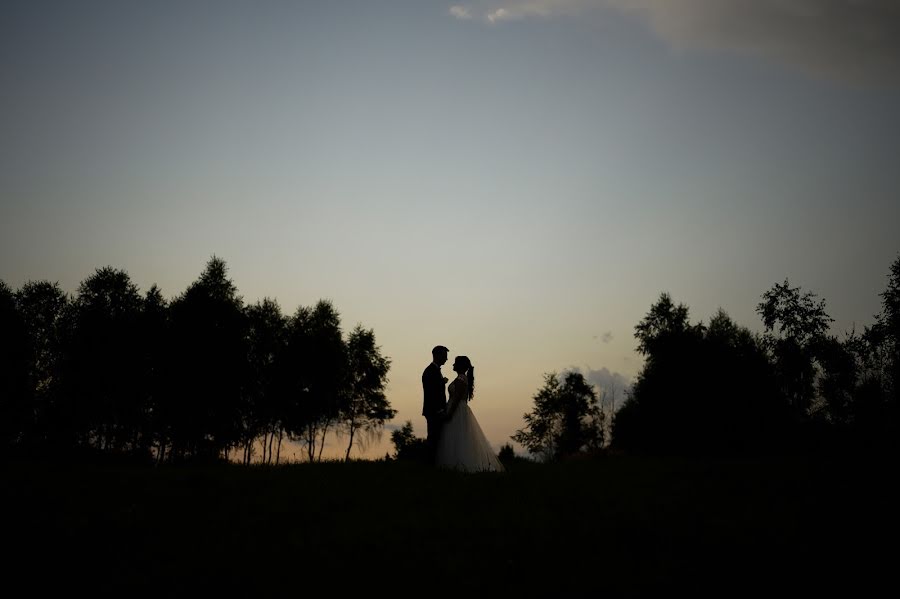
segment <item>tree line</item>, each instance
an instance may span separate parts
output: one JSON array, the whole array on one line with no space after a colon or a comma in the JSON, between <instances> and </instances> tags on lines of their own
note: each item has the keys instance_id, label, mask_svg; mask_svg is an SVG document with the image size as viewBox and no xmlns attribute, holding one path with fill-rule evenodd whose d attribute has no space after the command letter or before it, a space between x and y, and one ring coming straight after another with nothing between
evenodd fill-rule
<instances>
[{"instance_id":1,"label":"tree line","mask_svg":"<svg viewBox=\"0 0 900 599\"><path fill-rule=\"evenodd\" d=\"M757 310L765 329L759 334L737 324L722 309L706 322L691 323L688 306L676 303L664 292L634 329L639 351L646 361L623 405L612 417L611 438L606 444L597 391L577 372L547 374L544 386L535 394L533 410L524 415L525 426L511 437L536 455L552 461L576 454L596 452L598 445L627 453L701 455L779 454L786 452L841 452L864 451L895 452L900 448L900 256L890 266L887 288L881 295L881 310L873 325L838 336L829 332L833 319L827 314L825 301L785 280L762 294Z\"/></svg>"},{"instance_id":2,"label":"tree line","mask_svg":"<svg viewBox=\"0 0 900 599\"><path fill-rule=\"evenodd\" d=\"M278 463L284 439L301 442L309 461L321 460L326 434L337 431L347 441L345 459L396 414L385 395L390 359L382 355L373 331L358 324L344 336L339 314L330 301L322 300L310 307L300 306L293 315L285 316L273 298L246 305L228 276L225 261L213 255L196 281L169 302L155 284L143 296L125 271L109 267L99 268L80 284L74 297L65 293L56 282L31 281L14 291L0 280L0 440L11 450L29 454L86 450L161 462L238 457L243 462Z\"/></svg>"}]
</instances>

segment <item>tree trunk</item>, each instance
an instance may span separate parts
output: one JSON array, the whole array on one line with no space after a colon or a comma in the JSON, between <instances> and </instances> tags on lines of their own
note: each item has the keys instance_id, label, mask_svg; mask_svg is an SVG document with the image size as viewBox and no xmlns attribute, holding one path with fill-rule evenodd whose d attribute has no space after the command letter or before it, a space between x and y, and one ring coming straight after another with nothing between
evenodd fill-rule
<instances>
[{"instance_id":1,"label":"tree trunk","mask_svg":"<svg viewBox=\"0 0 900 599\"><path fill-rule=\"evenodd\" d=\"M350 454L353 444L354 436L356 428L355 422L351 421L350 426L350 438L345 457L345 462L349 461Z\"/></svg>"},{"instance_id":2,"label":"tree trunk","mask_svg":"<svg viewBox=\"0 0 900 599\"><path fill-rule=\"evenodd\" d=\"M315 430L314 426L310 424L306 428L306 438L308 459L311 464L315 460Z\"/></svg>"},{"instance_id":3,"label":"tree trunk","mask_svg":"<svg viewBox=\"0 0 900 599\"><path fill-rule=\"evenodd\" d=\"M326 422L324 426L323 425L322 439L321 443L319 447L319 451L317 461L321 461L322 452L324 448L325 444L325 438L327 434L327 431L330 425Z\"/></svg>"},{"instance_id":4,"label":"tree trunk","mask_svg":"<svg viewBox=\"0 0 900 599\"><path fill-rule=\"evenodd\" d=\"M278 441L276 457L276 465L279 464L280 458L280 454L282 443L283 433L283 429L279 429L278 437Z\"/></svg>"},{"instance_id":5,"label":"tree trunk","mask_svg":"<svg viewBox=\"0 0 900 599\"><path fill-rule=\"evenodd\" d=\"M273 449L272 444L273 446L275 436L274 431L269 434L268 453L268 458L266 462L268 464L272 464Z\"/></svg>"}]
</instances>

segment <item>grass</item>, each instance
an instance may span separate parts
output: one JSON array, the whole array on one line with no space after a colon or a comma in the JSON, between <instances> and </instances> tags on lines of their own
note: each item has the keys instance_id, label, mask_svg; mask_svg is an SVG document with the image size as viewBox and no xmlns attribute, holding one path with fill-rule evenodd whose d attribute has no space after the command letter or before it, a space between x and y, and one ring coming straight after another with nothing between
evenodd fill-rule
<instances>
[{"instance_id":1,"label":"grass","mask_svg":"<svg viewBox=\"0 0 900 599\"><path fill-rule=\"evenodd\" d=\"M233 465L144 468L121 466L14 461L2 465L9 518L4 539L12 550L6 584L19 584L29 591L177 596L214 592L259 595L276 592L444 595L465 592L531 596L635 595L679 591L730 596L761 591L863 591L890 583L897 552L879 549L882 540L894 546L899 531L893 468L878 461L791 459L699 460L668 458L607 457L548 466L516 462L506 474L462 475L402 462L364 462L242 467Z\"/></svg>"}]
</instances>

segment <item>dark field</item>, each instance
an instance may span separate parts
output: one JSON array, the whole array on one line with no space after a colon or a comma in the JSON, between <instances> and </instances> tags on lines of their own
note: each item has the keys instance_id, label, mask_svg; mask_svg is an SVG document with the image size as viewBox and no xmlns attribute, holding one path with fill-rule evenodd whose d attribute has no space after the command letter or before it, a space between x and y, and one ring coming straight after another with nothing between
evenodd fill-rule
<instances>
[{"instance_id":1,"label":"dark field","mask_svg":"<svg viewBox=\"0 0 900 599\"><path fill-rule=\"evenodd\" d=\"M795 458L723 461L610 457L549 466L518 462L504 475L461 475L435 471L416 464L389 462L332 463L275 467L189 466L155 468L14 461L2 465L6 515L3 540L11 555L4 559L4 587L20 596L39 592L169 596L220 593L255 596L273 593L324 596L355 594L431 596L466 591L466 596L652 594L782 595L786 592L866 593L896 587L898 508L895 464L880 461L820 460Z\"/></svg>"}]
</instances>

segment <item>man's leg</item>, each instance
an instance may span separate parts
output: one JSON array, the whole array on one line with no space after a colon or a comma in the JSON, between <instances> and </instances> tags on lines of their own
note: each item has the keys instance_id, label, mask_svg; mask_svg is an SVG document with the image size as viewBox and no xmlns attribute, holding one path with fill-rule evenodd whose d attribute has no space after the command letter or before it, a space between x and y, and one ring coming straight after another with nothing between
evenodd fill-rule
<instances>
[{"instance_id":1,"label":"man's leg","mask_svg":"<svg viewBox=\"0 0 900 599\"><path fill-rule=\"evenodd\" d=\"M426 440L427 454L426 458L429 463L435 463L436 459L437 447L442 425L441 419L437 417L433 417L431 418L427 418L427 438Z\"/></svg>"}]
</instances>

